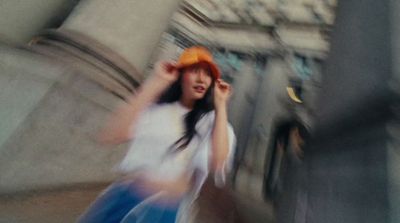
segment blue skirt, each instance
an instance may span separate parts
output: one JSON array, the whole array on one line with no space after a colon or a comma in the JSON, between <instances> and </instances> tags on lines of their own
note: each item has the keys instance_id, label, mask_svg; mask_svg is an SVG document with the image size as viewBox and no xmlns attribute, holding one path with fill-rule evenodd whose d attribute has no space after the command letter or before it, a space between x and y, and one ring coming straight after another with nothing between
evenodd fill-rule
<instances>
[{"instance_id":1,"label":"blue skirt","mask_svg":"<svg viewBox=\"0 0 400 223\"><path fill-rule=\"evenodd\" d=\"M135 192L134 186L124 183L119 182L111 185L89 208L80 218L77 222L84 223L174 223L175 221L179 205L169 206L164 206L156 203L148 202L151 196L148 197L144 197Z\"/></svg>"}]
</instances>

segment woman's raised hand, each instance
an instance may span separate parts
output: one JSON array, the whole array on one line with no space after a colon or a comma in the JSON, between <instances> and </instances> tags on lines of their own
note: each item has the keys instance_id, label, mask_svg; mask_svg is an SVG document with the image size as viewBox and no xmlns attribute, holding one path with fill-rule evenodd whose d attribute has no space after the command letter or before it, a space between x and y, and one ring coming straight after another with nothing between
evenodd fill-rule
<instances>
[{"instance_id":1,"label":"woman's raised hand","mask_svg":"<svg viewBox=\"0 0 400 223\"><path fill-rule=\"evenodd\" d=\"M214 94L214 104L217 109L220 105L226 105L232 93L232 90L230 85L221 79L217 79L215 83Z\"/></svg>"},{"instance_id":2,"label":"woman's raised hand","mask_svg":"<svg viewBox=\"0 0 400 223\"><path fill-rule=\"evenodd\" d=\"M179 73L175 63L171 61L160 61L155 65L155 69L154 71L156 76L161 78L171 83L176 81L178 79L179 75Z\"/></svg>"}]
</instances>

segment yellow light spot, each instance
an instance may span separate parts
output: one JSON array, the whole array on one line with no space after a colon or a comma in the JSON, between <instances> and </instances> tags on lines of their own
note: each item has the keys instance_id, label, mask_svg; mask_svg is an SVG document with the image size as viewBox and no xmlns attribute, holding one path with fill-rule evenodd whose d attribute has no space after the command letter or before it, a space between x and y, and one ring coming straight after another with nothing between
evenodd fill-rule
<instances>
[{"instance_id":1,"label":"yellow light spot","mask_svg":"<svg viewBox=\"0 0 400 223\"><path fill-rule=\"evenodd\" d=\"M291 87L286 87L287 92L291 100L292 100L298 103L303 103L303 102L296 94L293 88Z\"/></svg>"}]
</instances>

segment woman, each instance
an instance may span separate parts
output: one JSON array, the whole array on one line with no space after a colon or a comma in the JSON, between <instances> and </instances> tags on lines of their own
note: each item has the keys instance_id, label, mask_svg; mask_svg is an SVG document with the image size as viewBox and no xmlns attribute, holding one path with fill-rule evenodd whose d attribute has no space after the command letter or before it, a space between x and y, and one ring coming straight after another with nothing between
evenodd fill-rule
<instances>
[{"instance_id":1,"label":"woman","mask_svg":"<svg viewBox=\"0 0 400 223\"><path fill-rule=\"evenodd\" d=\"M141 87L136 95L132 97L127 105L122 106L117 110L101 135L102 143L119 143L132 139L132 145L118 168L123 175L120 180L109 187L81 218L79 222L166 222L185 221L190 205L197 195L205 179L210 171L214 174L216 183L224 183L224 175L234 148L235 139L232 129L227 120L227 103L231 93L230 85L220 79L220 73L209 51L202 47L192 47L185 50L176 64L165 62L158 63L155 68L154 73Z\"/></svg>"}]
</instances>

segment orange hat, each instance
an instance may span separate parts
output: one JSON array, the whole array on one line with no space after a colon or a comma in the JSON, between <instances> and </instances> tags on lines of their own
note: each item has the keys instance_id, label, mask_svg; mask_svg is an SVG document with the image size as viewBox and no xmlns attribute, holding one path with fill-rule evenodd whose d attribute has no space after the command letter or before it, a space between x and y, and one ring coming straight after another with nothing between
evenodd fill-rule
<instances>
[{"instance_id":1,"label":"orange hat","mask_svg":"<svg viewBox=\"0 0 400 223\"><path fill-rule=\"evenodd\" d=\"M188 48L183 51L177 63L177 68L180 69L202 62L203 62L207 63L210 67L212 74L215 79L219 79L221 74L219 69L215 62L214 63L213 58L211 54L206 48L198 46L194 46L189 48Z\"/></svg>"}]
</instances>

